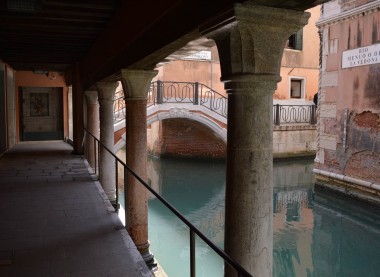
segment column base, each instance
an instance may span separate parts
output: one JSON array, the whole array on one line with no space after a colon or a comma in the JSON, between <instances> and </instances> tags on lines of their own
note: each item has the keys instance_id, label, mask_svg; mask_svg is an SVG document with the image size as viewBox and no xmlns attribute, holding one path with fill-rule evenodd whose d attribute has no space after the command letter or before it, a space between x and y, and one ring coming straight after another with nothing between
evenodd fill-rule
<instances>
[{"instance_id":1,"label":"column base","mask_svg":"<svg viewBox=\"0 0 380 277\"><path fill-rule=\"evenodd\" d=\"M150 245L149 240L148 242L142 245L136 245L137 248L145 262L149 269L149 270L154 271L157 267L157 263L155 262L154 255L150 252L149 247Z\"/></svg>"},{"instance_id":2,"label":"column base","mask_svg":"<svg viewBox=\"0 0 380 277\"><path fill-rule=\"evenodd\" d=\"M116 190L111 190L113 191L105 191L106 194L108 199L113 207L114 207L115 211L118 211L120 207L120 204L115 200L117 199L116 196Z\"/></svg>"},{"instance_id":3,"label":"column base","mask_svg":"<svg viewBox=\"0 0 380 277\"><path fill-rule=\"evenodd\" d=\"M120 203L116 202L116 199L111 201L110 199L111 204L117 213L118 210L119 212L120 207Z\"/></svg>"}]
</instances>

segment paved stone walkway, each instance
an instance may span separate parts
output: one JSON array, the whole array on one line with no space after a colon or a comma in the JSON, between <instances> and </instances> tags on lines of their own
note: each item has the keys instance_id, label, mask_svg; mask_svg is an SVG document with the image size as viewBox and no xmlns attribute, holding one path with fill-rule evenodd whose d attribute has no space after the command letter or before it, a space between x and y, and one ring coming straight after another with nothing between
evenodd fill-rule
<instances>
[{"instance_id":1,"label":"paved stone walkway","mask_svg":"<svg viewBox=\"0 0 380 277\"><path fill-rule=\"evenodd\" d=\"M94 182L83 159L77 155L71 155L72 147L64 142L29 142L19 144L13 148L0 159L0 276L92 276L152 276L125 229L118 229L122 224L111 206L98 182Z\"/></svg>"}]
</instances>

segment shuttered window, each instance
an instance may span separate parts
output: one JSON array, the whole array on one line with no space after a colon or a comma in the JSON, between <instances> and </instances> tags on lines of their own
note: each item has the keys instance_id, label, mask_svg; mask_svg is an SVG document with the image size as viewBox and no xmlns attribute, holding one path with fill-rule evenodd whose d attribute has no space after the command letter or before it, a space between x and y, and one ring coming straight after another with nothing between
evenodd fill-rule
<instances>
[{"instance_id":1,"label":"shuttered window","mask_svg":"<svg viewBox=\"0 0 380 277\"><path fill-rule=\"evenodd\" d=\"M300 29L300 30L289 37L287 45L288 48L296 50L302 50L303 46L303 29Z\"/></svg>"}]
</instances>

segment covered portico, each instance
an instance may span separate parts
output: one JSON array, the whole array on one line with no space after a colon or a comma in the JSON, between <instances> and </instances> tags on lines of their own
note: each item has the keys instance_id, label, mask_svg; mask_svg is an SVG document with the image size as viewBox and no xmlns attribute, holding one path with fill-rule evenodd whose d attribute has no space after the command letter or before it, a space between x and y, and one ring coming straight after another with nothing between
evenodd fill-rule
<instances>
[{"instance_id":1,"label":"covered portico","mask_svg":"<svg viewBox=\"0 0 380 277\"><path fill-rule=\"evenodd\" d=\"M77 154L83 153L82 144L85 126L95 126L99 119L93 99L87 102L88 110L93 111L86 117L84 108L86 91L98 92L97 98L100 104L100 140L108 146L111 140L110 131L113 126L110 116L112 112L110 108L118 80L122 82L127 104L127 146L127 163L144 179L146 175L146 164L144 160L146 153L146 110L147 88L156 73L155 68L161 64L193 51L200 50L211 39L217 43L221 64L222 79L228 94L227 171L226 198L225 251L254 276L272 276L272 209L273 110L272 95L280 78L279 71L284 46L289 36L305 25L309 16L304 10L324 2L311 0L301 2L276 0L266 1L219 1L195 2L190 0L182 1L167 1L163 4L156 1L76 1L61 0L52 2L35 3L23 8L12 6L8 0L1 8L0 39L6 43L0 45L0 59L14 71L31 71L58 72L65 76L66 84L72 86L73 98L73 147ZM147 230L147 195L132 183L128 193L128 218L127 229L147 263L151 261ZM108 168L101 176L102 185L110 201L114 201L114 180L106 175L113 167L105 161L104 167ZM8 138L9 130L17 129L17 123L11 124L4 119L7 128L1 129L2 137ZM225 276L234 276L227 266ZM16 89L5 93L16 95Z\"/></svg>"}]
</instances>

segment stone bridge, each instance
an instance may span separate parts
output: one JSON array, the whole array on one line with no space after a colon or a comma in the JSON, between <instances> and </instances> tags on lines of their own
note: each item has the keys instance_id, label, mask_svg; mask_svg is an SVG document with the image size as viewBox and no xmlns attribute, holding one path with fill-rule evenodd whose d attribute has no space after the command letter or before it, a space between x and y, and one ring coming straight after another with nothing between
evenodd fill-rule
<instances>
[{"instance_id":1,"label":"stone bridge","mask_svg":"<svg viewBox=\"0 0 380 277\"><path fill-rule=\"evenodd\" d=\"M158 81L152 82L148 96L147 121L147 126L151 125L152 123L166 119L179 118L194 120L209 128L218 138L227 143L227 98L223 95L217 92L203 84L196 82L183 82ZM314 152L316 148L315 140L316 134L316 129L315 125L316 121L315 106L309 101L274 100L273 112L274 136L274 153L278 155L289 153L296 154ZM123 91L117 91L115 99L115 114L114 118L115 122L114 128L115 136L115 152L118 152L125 144L125 104L123 98Z\"/></svg>"},{"instance_id":2,"label":"stone bridge","mask_svg":"<svg viewBox=\"0 0 380 277\"><path fill-rule=\"evenodd\" d=\"M147 112L147 126L161 120L175 118L182 118L196 121L208 127L215 135L226 143L227 141L227 119L215 112L209 109L199 105L177 103L164 103L157 105L148 107ZM115 152L118 152L125 144L125 119L123 119L114 124L115 136Z\"/></svg>"}]
</instances>

